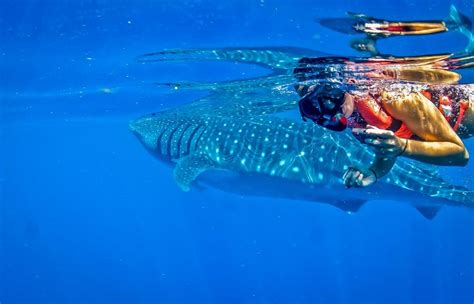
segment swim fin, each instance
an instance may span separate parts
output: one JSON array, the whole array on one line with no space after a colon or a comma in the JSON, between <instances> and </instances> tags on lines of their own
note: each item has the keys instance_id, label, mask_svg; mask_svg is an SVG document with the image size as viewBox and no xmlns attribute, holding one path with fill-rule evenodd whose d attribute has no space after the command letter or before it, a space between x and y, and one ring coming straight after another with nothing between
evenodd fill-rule
<instances>
[{"instance_id":1,"label":"swim fin","mask_svg":"<svg viewBox=\"0 0 474 304\"><path fill-rule=\"evenodd\" d=\"M449 30L460 30L464 29L465 30L472 31L472 21L466 16L460 13L454 5L450 5L450 11L449 15L446 20L445 23Z\"/></svg>"},{"instance_id":2,"label":"swim fin","mask_svg":"<svg viewBox=\"0 0 474 304\"><path fill-rule=\"evenodd\" d=\"M361 30L357 30L357 26L358 22L364 25L365 21L359 19L359 21L354 19L354 17L346 17L344 18L319 18L315 19L315 22L325 27L343 34L351 34L351 35L363 33Z\"/></svg>"}]
</instances>

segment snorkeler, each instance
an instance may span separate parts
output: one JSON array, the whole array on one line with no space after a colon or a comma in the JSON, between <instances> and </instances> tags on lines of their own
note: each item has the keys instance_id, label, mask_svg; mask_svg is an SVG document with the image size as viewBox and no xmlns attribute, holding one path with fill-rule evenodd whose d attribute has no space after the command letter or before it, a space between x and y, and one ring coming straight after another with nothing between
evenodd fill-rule
<instances>
[{"instance_id":1,"label":"snorkeler","mask_svg":"<svg viewBox=\"0 0 474 304\"><path fill-rule=\"evenodd\" d=\"M379 19L362 14L348 12L346 18L324 18L315 20L321 25L336 31L347 34L365 34L367 38L361 39L355 39L351 41L351 47L359 51L368 52L372 55L380 55L375 45L377 39L395 36L436 34L451 31L458 31L467 36L470 42L467 52L471 51L474 47L473 42L473 37L471 33L472 28L472 24L469 18L458 12L454 5L451 5L449 16L443 21L439 20L435 21L391 21Z\"/></svg>"},{"instance_id":2,"label":"snorkeler","mask_svg":"<svg viewBox=\"0 0 474 304\"><path fill-rule=\"evenodd\" d=\"M340 57L318 58L302 58L293 72L299 83L295 88L302 98L299 102L299 109L304 120L309 119L321 126L334 131L341 131L349 127L360 142L373 148L376 157L368 169L351 168L343 175L343 182L348 187L362 187L371 185L390 171L397 157L402 156L437 165L456 166L465 166L469 159L469 154L460 138L474 137L474 102L472 97L473 85L456 85L461 76L452 70L473 66L474 37L470 30L472 25L469 19L458 12L452 5L448 21L430 22L394 22L379 20L362 15L351 15L359 21L352 25L352 31L366 33L370 39L395 35L418 35L436 33L451 30L458 30L469 38L469 44L462 53L412 57L400 57L346 58ZM345 26L340 19L326 19L319 22L324 25L342 31L341 26ZM424 84L420 89L407 88L405 81ZM321 85L307 85L306 80L317 80ZM384 80L383 87L373 82L374 79ZM340 83L353 84L352 89ZM327 82L329 78L334 82Z\"/></svg>"},{"instance_id":3,"label":"snorkeler","mask_svg":"<svg viewBox=\"0 0 474 304\"><path fill-rule=\"evenodd\" d=\"M425 90L417 92L404 93L402 87L397 90L380 89L377 93L352 91L337 83L326 83L318 86L298 86L297 91L302 97L298 104L303 120L309 119L321 126L334 131L342 131L349 127L356 138L373 149L376 155L375 160L368 169L351 168L343 175L343 182L348 187L363 187L371 185L390 171L397 157L401 156L436 165L463 166L467 164L469 155L461 139L474 136L474 101L472 97L473 86L467 85L432 86Z\"/></svg>"}]
</instances>

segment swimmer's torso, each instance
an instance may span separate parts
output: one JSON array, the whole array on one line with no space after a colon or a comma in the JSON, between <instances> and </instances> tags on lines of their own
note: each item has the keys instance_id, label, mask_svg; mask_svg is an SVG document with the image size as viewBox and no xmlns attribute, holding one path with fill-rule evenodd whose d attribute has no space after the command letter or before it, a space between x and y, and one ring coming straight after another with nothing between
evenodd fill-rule
<instances>
[{"instance_id":1,"label":"swimmer's torso","mask_svg":"<svg viewBox=\"0 0 474 304\"><path fill-rule=\"evenodd\" d=\"M462 137L469 137L473 135L474 131L474 111L471 86L458 85L456 86L433 86L418 92L404 93L383 89L377 92L373 92L365 94L356 94L355 100L357 111L349 120L350 127L365 127L369 124L382 129L392 130L398 136L402 138L415 138L413 130L408 129L403 122L393 117L390 113L390 104L394 102L401 103L406 103L407 107L411 101L429 100L432 104L427 110L439 111L442 115L441 119L445 119L456 133ZM413 111L419 110L414 107ZM420 121L420 125L424 122Z\"/></svg>"}]
</instances>

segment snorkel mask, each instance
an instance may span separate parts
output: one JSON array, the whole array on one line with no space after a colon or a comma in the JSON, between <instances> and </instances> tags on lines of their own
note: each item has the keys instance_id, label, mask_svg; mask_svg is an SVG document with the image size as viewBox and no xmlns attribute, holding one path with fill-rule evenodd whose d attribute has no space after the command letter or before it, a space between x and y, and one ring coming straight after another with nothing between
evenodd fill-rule
<instances>
[{"instance_id":1,"label":"snorkel mask","mask_svg":"<svg viewBox=\"0 0 474 304\"><path fill-rule=\"evenodd\" d=\"M339 84L333 83L329 84L327 83L318 87L317 89L306 94L298 103L301 116L304 121L309 119L321 126L334 131L344 131L347 127L347 120L342 111L341 107L344 102L344 91L341 89Z\"/></svg>"}]
</instances>

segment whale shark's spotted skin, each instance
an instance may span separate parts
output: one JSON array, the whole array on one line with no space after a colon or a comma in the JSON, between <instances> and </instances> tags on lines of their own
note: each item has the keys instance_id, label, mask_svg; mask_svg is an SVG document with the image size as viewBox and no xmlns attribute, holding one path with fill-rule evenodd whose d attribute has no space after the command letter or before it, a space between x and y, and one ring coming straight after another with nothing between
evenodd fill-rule
<instances>
[{"instance_id":1,"label":"whale shark's spotted skin","mask_svg":"<svg viewBox=\"0 0 474 304\"><path fill-rule=\"evenodd\" d=\"M175 178L179 186L184 190L189 190L191 184L203 171L223 169L243 173L258 174L304 184L320 186L331 192L331 187L342 187L341 176L351 166L367 166L372 161L373 155L359 144L350 134L330 132L313 124L295 122L291 120L270 116L244 116L230 117L213 113L200 115L188 112L170 111L153 114L139 119L130 124L130 128L139 138L146 148L162 160L176 162ZM391 185L390 191L407 191L425 198L429 196L445 200L448 205L471 205L473 201L472 192L460 187L453 186L445 182L432 170L421 167L410 161L399 160L389 175L377 185L363 189L350 189L351 193L364 193L363 198L390 198L390 194L380 184Z\"/></svg>"}]
</instances>

